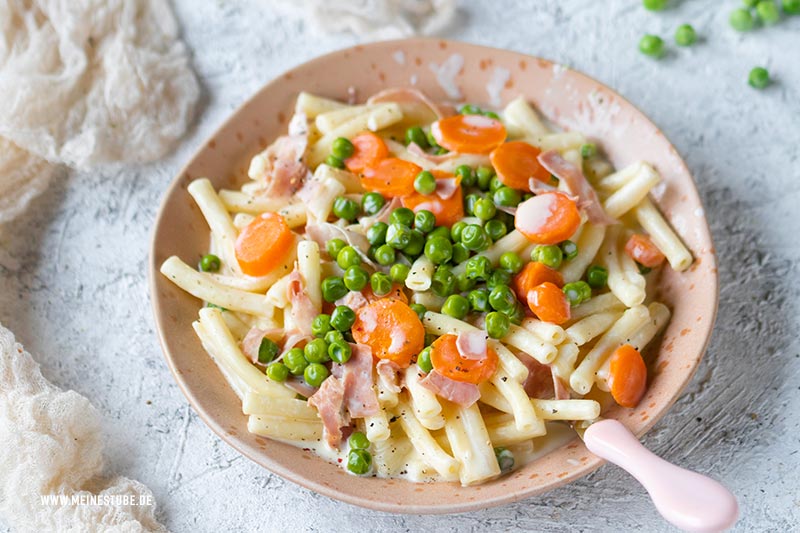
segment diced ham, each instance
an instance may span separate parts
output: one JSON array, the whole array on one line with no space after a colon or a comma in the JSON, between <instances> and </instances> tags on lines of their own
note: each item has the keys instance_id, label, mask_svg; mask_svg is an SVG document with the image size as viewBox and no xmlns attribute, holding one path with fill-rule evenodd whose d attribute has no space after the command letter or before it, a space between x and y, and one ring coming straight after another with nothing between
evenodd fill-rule
<instances>
[{"instance_id":1,"label":"diced ham","mask_svg":"<svg viewBox=\"0 0 800 533\"><path fill-rule=\"evenodd\" d=\"M284 352L287 351L301 343L304 343L314 338L310 335L305 334L297 330L293 330L287 333L282 348Z\"/></svg>"},{"instance_id":2,"label":"diced ham","mask_svg":"<svg viewBox=\"0 0 800 533\"><path fill-rule=\"evenodd\" d=\"M350 307L354 311L356 311L369 303L369 300L360 292L353 291L349 291L345 296L339 299L334 302L336 306L344 305Z\"/></svg>"},{"instance_id":3,"label":"diced ham","mask_svg":"<svg viewBox=\"0 0 800 533\"><path fill-rule=\"evenodd\" d=\"M410 152L435 164L440 164L457 156L457 152L448 152L444 154L437 155L426 152L425 150L412 141L407 147Z\"/></svg>"},{"instance_id":4,"label":"diced ham","mask_svg":"<svg viewBox=\"0 0 800 533\"><path fill-rule=\"evenodd\" d=\"M571 395L569 389L563 381L556 374L551 365L551 371L554 387L554 395L555 399L559 400L563 400L570 399Z\"/></svg>"},{"instance_id":5,"label":"diced ham","mask_svg":"<svg viewBox=\"0 0 800 533\"><path fill-rule=\"evenodd\" d=\"M331 373L335 376L341 373L341 379L344 389L344 401L351 417L358 418L374 415L378 413L380 409L375 391L373 387L373 360L371 349L365 345L351 343L352 353L350 360L343 365L333 364Z\"/></svg>"},{"instance_id":6,"label":"diced ham","mask_svg":"<svg viewBox=\"0 0 800 533\"><path fill-rule=\"evenodd\" d=\"M598 225L606 225L615 224L617 221L606 214L593 187L591 186L580 168L568 161L556 150L550 150L539 155L537 159L549 172L564 182L569 192L579 198L579 207L585 210L591 223Z\"/></svg>"},{"instance_id":7,"label":"diced ham","mask_svg":"<svg viewBox=\"0 0 800 533\"><path fill-rule=\"evenodd\" d=\"M283 383L286 387L295 392L305 397L305 398L309 398L316 393L318 389L309 385L301 378L290 378Z\"/></svg>"},{"instance_id":8,"label":"diced ham","mask_svg":"<svg viewBox=\"0 0 800 533\"><path fill-rule=\"evenodd\" d=\"M273 198L282 198L291 196L301 188L306 178L310 173L305 161L305 154L308 143L307 135L287 135L278 137L266 150L257 156L262 158L264 176L267 184L260 194Z\"/></svg>"},{"instance_id":9,"label":"diced ham","mask_svg":"<svg viewBox=\"0 0 800 533\"><path fill-rule=\"evenodd\" d=\"M307 294L304 281L300 273L295 269L290 275L287 290L287 296L291 306L290 315L299 332L305 335L312 335L311 325L318 312L312 301L310 299Z\"/></svg>"},{"instance_id":10,"label":"diced ham","mask_svg":"<svg viewBox=\"0 0 800 533\"><path fill-rule=\"evenodd\" d=\"M426 377L420 380L420 384L441 397L464 407L468 407L472 405L481 397L477 385L470 383L456 381L439 374L435 369L428 373Z\"/></svg>"},{"instance_id":11,"label":"diced ham","mask_svg":"<svg viewBox=\"0 0 800 533\"><path fill-rule=\"evenodd\" d=\"M517 207L501 206L496 206L497 210L500 211L504 212L513 216L515 216L517 211Z\"/></svg>"},{"instance_id":12,"label":"diced ham","mask_svg":"<svg viewBox=\"0 0 800 533\"><path fill-rule=\"evenodd\" d=\"M570 395L569 390L559 377L555 373L551 365L544 365L528 355L521 352L515 352L516 356L528 368L528 376L522 385L529 397L540 399L570 399Z\"/></svg>"},{"instance_id":13,"label":"diced ham","mask_svg":"<svg viewBox=\"0 0 800 533\"><path fill-rule=\"evenodd\" d=\"M487 356L487 334L482 330L473 330L469 331L463 331L458 334L456 340L456 347L459 353L463 358L478 361L485 359Z\"/></svg>"},{"instance_id":14,"label":"diced ham","mask_svg":"<svg viewBox=\"0 0 800 533\"><path fill-rule=\"evenodd\" d=\"M361 217L360 222L361 226L364 230L368 230L371 226L378 222L388 223L392 211L398 208L402 207L402 200L398 197L394 197L379 210L375 215L368 217Z\"/></svg>"},{"instance_id":15,"label":"diced ham","mask_svg":"<svg viewBox=\"0 0 800 533\"><path fill-rule=\"evenodd\" d=\"M451 198L458 190L458 180L455 178L446 178L442 179L436 179L436 187L435 194L443 200L447 200Z\"/></svg>"},{"instance_id":16,"label":"diced ham","mask_svg":"<svg viewBox=\"0 0 800 533\"><path fill-rule=\"evenodd\" d=\"M258 354L261 343L265 336L278 344L283 337L285 331L281 328L260 329L256 327L252 327L241 342L241 350L254 363L258 361Z\"/></svg>"},{"instance_id":17,"label":"diced ham","mask_svg":"<svg viewBox=\"0 0 800 533\"><path fill-rule=\"evenodd\" d=\"M367 100L367 104L375 104L387 102L408 103L420 103L428 106L438 119L453 115L454 111L451 106L439 105L431 100L419 90L411 88L391 88L379 92L372 96Z\"/></svg>"},{"instance_id":18,"label":"diced ham","mask_svg":"<svg viewBox=\"0 0 800 533\"><path fill-rule=\"evenodd\" d=\"M397 394L401 391L398 378L400 369L393 361L386 359L381 359L376 366L378 377L386 389Z\"/></svg>"},{"instance_id":19,"label":"diced ham","mask_svg":"<svg viewBox=\"0 0 800 533\"><path fill-rule=\"evenodd\" d=\"M339 238L344 240L362 254L362 260L373 266L374 264L367 256L370 245L366 237L362 234L348 229L342 228L334 224L323 222L307 224L305 228L308 238L318 243L321 250L324 250L328 241L335 238Z\"/></svg>"},{"instance_id":20,"label":"diced ham","mask_svg":"<svg viewBox=\"0 0 800 533\"><path fill-rule=\"evenodd\" d=\"M316 408L323 423L323 434L328 445L334 449L338 449L342 439L342 433L341 428L348 425L349 421L344 410L344 396L345 390L341 381L333 376L329 376L322 384L319 389L308 398L308 404Z\"/></svg>"}]
</instances>

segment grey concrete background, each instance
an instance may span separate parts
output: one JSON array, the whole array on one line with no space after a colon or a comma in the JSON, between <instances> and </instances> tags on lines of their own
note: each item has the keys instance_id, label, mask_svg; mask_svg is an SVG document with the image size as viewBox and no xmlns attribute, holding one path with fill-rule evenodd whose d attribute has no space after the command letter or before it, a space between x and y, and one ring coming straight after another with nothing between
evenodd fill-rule
<instances>
[{"instance_id":1,"label":"grey concrete background","mask_svg":"<svg viewBox=\"0 0 800 533\"><path fill-rule=\"evenodd\" d=\"M272 475L242 457L211 433L190 409L167 370L156 340L148 299L145 265L151 225L162 193L176 170L236 106L278 73L319 54L355 43L354 36L317 36L299 19L278 17L268 1L175 0L175 7L206 94L196 126L172 156L155 165L65 175L21 218L0 232L0 318L42 363L44 374L57 384L84 393L105 415L109 470L141 480L154 490L161 520L174 531L496 531L521 529L539 531L669 531L641 489L624 473L610 466L565 488L514 505L450 517L393 516L344 505L312 493ZM736 531L788 531L800 525L800 423L800 343L797 339L800 177L800 16L742 36L727 26L727 14L738 2L673 1L673 8L659 15L644 11L636 0L598 2L521 1L464 2L458 21L445 36L548 57L585 72L621 92L662 127L694 172L715 238L720 262L721 290L720 311L711 345L700 371L678 404L643 441L664 458L719 478L739 496L743 514ZM639 37L649 31L667 37L670 54L658 63L640 55L636 48ZM680 22L692 22L701 36L701 43L688 51L671 45L672 31ZM746 85L747 73L755 65L767 65L777 82L761 93Z\"/></svg>"}]
</instances>

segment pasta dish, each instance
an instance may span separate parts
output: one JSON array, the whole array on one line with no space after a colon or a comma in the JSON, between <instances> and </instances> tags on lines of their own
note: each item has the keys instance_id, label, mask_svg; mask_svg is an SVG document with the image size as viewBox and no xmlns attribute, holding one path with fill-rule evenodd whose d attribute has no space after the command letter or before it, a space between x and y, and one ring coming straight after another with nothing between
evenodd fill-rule
<instances>
[{"instance_id":1,"label":"pasta dish","mask_svg":"<svg viewBox=\"0 0 800 533\"><path fill-rule=\"evenodd\" d=\"M208 254L192 258L169 257L161 266L162 275L205 303L191 326L241 401L250 432L312 450L353 474L403 478L413 481L456 481L466 485L482 483L521 466L537 457L573 424L595 421L611 402L634 408L645 393L649 371L641 352L671 318L669 309L648 295L648 281L661 267L682 271L692 264L692 255L654 205L649 193L662 179L648 162L638 161L616 171L603 155L601 147L576 131L556 131L521 97L499 110L435 102L414 89L389 89L356 106L300 92L287 132L251 159L247 182L238 190L215 190L208 178L195 179L187 189L211 229Z\"/></svg>"}]
</instances>

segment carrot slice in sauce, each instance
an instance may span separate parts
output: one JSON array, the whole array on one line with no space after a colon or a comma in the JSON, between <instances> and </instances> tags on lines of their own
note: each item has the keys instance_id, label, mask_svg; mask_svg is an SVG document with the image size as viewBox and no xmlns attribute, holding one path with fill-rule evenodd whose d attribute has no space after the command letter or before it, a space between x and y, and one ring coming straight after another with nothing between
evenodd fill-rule
<instances>
[{"instance_id":1,"label":"carrot slice in sauce","mask_svg":"<svg viewBox=\"0 0 800 533\"><path fill-rule=\"evenodd\" d=\"M561 324L570 319L570 304L562 290L557 286L550 282L544 282L530 290L527 295L527 302L531 310L540 320L556 324Z\"/></svg>"},{"instance_id":2,"label":"carrot slice in sauce","mask_svg":"<svg viewBox=\"0 0 800 533\"><path fill-rule=\"evenodd\" d=\"M401 368L407 368L410 364L413 356L417 355L424 347L425 330L417 314L405 303L399 300L391 298L384 298L375 301L359 309L356 313L356 319L352 327L352 334L356 342L370 346L374 357L391 360Z\"/></svg>"},{"instance_id":3,"label":"carrot slice in sauce","mask_svg":"<svg viewBox=\"0 0 800 533\"><path fill-rule=\"evenodd\" d=\"M256 218L241 231L235 243L235 256L244 274L251 276L263 276L269 273L282 264L293 247L294 235L285 220L280 214L270 212L263 214Z\"/></svg>"},{"instance_id":4,"label":"carrot slice in sauce","mask_svg":"<svg viewBox=\"0 0 800 533\"><path fill-rule=\"evenodd\" d=\"M515 227L532 242L545 245L556 244L570 238L579 227L581 218L576 203L562 192L546 192L533 197L520 204L517 209L515 217Z\"/></svg>"},{"instance_id":5,"label":"carrot slice in sauce","mask_svg":"<svg viewBox=\"0 0 800 533\"><path fill-rule=\"evenodd\" d=\"M647 379L647 368L639 351L629 344L625 344L616 349L610 359L609 383L612 396L619 405L630 408L636 407L645 392Z\"/></svg>"},{"instance_id":6,"label":"carrot slice in sauce","mask_svg":"<svg viewBox=\"0 0 800 533\"><path fill-rule=\"evenodd\" d=\"M490 153L490 160L499 180L505 185L515 189L530 190L530 179L532 178L544 184L550 184L552 180L551 175L538 161L538 157L541 152L539 148L522 141L505 142Z\"/></svg>"},{"instance_id":7,"label":"carrot slice in sauce","mask_svg":"<svg viewBox=\"0 0 800 533\"><path fill-rule=\"evenodd\" d=\"M530 262L513 278L512 285L519 300L527 304L529 292L542 283L549 282L560 288L563 287L564 283L561 273L539 262Z\"/></svg>"},{"instance_id":8,"label":"carrot slice in sauce","mask_svg":"<svg viewBox=\"0 0 800 533\"><path fill-rule=\"evenodd\" d=\"M374 133L368 131L360 133L351 139L354 149L353 154L348 158L344 160L345 165L351 172L360 173L366 168L374 165L389 155L388 148L382 139Z\"/></svg>"},{"instance_id":9,"label":"carrot slice in sauce","mask_svg":"<svg viewBox=\"0 0 800 533\"><path fill-rule=\"evenodd\" d=\"M460 179L456 178L451 174L440 170L432 170L431 172L437 180L456 179L457 183L455 192L446 199L442 198L435 192L429 195L424 195L415 191L411 194L402 198L402 205L413 210L415 213L421 210L426 210L430 211L434 214L437 226L451 226L460 220L464 217L463 200L462 188L460 186Z\"/></svg>"},{"instance_id":10,"label":"carrot slice in sauce","mask_svg":"<svg viewBox=\"0 0 800 533\"><path fill-rule=\"evenodd\" d=\"M506 139L506 131L501 121L480 115L456 115L441 119L431 125L431 133L439 145L449 150L464 153L489 153Z\"/></svg>"},{"instance_id":11,"label":"carrot slice in sauce","mask_svg":"<svg viewBox=\"0 0 800 533\"><path fill-rule=\"evenodd\" d=\"M430 356L432 365L435 370L446 377L456 381L478 384L490 379L496 370L498 363L498 356L492 349L487 347L486 357L482 359L471 359L463 357L458 350L456 343L457 336L452 334L444 334L432 343Z\"/></svg>"},{"instance_id":12,"label":"carrot slice in sauce","mask_svg":"<svg viewBox=\"0 0 800 533\"><path fill-rule=\"evenodd\" d=\"M360 181L366 190L378 192L389 197L401 197L414 193L414 179L423 169L417 165L399 158L385 158L373 166L365 168Z\"/></svg>"},{"instance_id":13,"label":"carrot slice in sauce","mask_svg":"<svg viewBox=\"0 0 800 533\"><path fill-rule=\"evenodd\" d=\"M655 245L648 236L640 234L635 234L630 237L625 246L625 252L633 259L645 267L653 268L659 266L665 259L664 255Z\"/></svg>"}]
</instances>

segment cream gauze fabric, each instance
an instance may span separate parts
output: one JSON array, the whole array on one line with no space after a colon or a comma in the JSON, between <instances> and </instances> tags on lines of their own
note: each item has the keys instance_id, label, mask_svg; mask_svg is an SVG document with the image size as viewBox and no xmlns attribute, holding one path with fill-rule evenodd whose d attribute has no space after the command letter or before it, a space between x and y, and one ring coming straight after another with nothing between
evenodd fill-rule
<instances>
[{"instance_id":1,"label":"cream gauze fabric","mask_svg":"<svg viewBox=\"0 0 800 533\"><path fill-rule=\"evenodd\" d=\"M65 496L67 501L71 496L126 495L138 501L152 500L152 494L142 483L122 477L107 479L101 477L103 465L103 442L98 413L86 398L73 391L63 391L49 383L41 374L39 366L15 339L12 333L0 324L0 517L16 531L27 532L60 531L91 532L163 532L167 530L154 518L155 505L95 505L43 502L41 495Z\"/></svg>"},{"instance_id":2,"label":"cream gauze fabric","mask_svg":"<svg viewBox=\"0 0 800 533\"><path fill-rule=\"evenodd\" d=\"M45 189L56 170L56 166L20 148L6 139L0 137L0 225L10 220L22 212L31 200Z\"/></svg>"}]
</instances>

